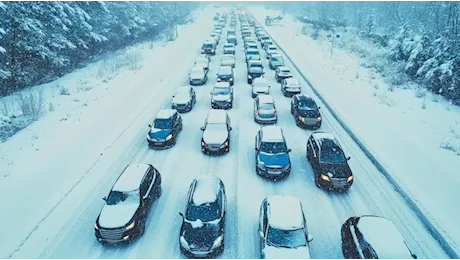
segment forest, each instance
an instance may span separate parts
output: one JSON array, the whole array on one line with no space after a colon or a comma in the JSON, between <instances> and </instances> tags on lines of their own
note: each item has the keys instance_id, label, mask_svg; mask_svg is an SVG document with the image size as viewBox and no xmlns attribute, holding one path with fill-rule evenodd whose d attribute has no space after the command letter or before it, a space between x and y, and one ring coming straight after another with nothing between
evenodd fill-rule
<instances>
[{"instance_id":1,"label":"forest","mask_svg":"<svg viewBox=\"0 0 460 260\"><path fill-rule=\"evenodd\" d=\"M67 2L55 1L6 1L0 3L0 96L7 95L23 88L50 81L86 64L99 55L125 47L142 41L155 39L159 33L165 30L171 30L177 24L185 23L196 4L192 2L135 2L71 1Z\"/></svg>"}]
</instances>

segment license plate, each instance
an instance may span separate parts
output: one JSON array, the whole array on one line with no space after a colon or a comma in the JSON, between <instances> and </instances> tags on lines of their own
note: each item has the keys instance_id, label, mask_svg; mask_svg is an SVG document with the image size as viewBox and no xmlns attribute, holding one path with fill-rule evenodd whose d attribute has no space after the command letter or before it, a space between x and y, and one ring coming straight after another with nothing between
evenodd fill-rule
<instances>
[{"instance_id":1,"label":"license plate","mask_svg":"<svg viewBox=\"0 0 460 260\"><path fill-rule=\"evenodd\" d=\"M163 143L161 142L154 142L154 145L163 145Z\"/></svg>"}]
</instances>

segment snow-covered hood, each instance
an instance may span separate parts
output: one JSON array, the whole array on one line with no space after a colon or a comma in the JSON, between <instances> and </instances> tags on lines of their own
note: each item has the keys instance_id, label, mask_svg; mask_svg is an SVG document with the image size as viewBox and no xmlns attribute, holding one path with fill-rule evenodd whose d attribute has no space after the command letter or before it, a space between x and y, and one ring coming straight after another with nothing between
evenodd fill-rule
<instances>
[{"instance_id":1,"label":"snow-covered hood","mask_svg":"<svg viewBox=\"0 0 460 260\"><path fill-rule=\"evenodd\" d=\"M214 101L226 101L231 98L230 94L227 95L213 95L212 98Z\"/></svg>"},{"instance_id":2,"label":"snow-covered hood","mask_svg":"<svg viewBox=\"0 0 460 260\"><path fill-rule=\"evenodd\" d=\"M222 60L221 63L223 65L231 65L235 64L235 61L233 60Z\"/></svg>"},{"instance_id":3,"label":"snow-covered hood","mask_svg":"<svg viewBox=\"0 0 460 260\"><path fill-rule=\"evenodd\" d=\"M203 73L205 72L193 72L190 74L190 78L193 79L203 79L205 74Z\"/></svg>"},{"instance_id":4,"label":"snow-covered hood","mask_svg":"<svg viewBox=\"0 0 460 260\"><path fill-rule=\"evenodd\" d=\"M173 103L176 104L186 104L192 99L189 97L174 97L173 99Z\"/></svg>"},{"instance_id":5,"label":"snow-covered hood","mask_svg":"<svg viewBox=\"0 0 460 260\"><path fill-rule=\"evenodd\" d=\"M208 68L209 66L210 65L206 62L200 62L196 63L196 65L204 68Z\"/></svg>"},{"instance_id":6,"label":"snow-covered hood","mask_svg":"<svg viewBox=\"0 0 460 260\"><path fill-rule=\"evenodd\" d=\"M290 248L274 247L267 245L263 250L264 254L263 255L265 259L311 259L309 249L307 246L294 248Z\"/></svg>"},{"instance_id":7,"label":"snow-covered hood","mask_svg":"<svg viewBox=\"0 0 460 260\"><path fill-rule=\"evenodd\" d=\"M132 219L136 212L139 207L140 203L129 203L131 204L105 205L100 214L98 223L100 227L105 228L115 228L122 227L129 223Z\"/></svg>"},{"instance_id":8,"label":"snow-covered hood","mask_svg":"<svg viewBox=\"0 0 460 260\"><path fill-rule=\"evenodd\" d=\"M203 140L206 144L210 144L221 145L228 139L228 131L226 131L225 126L224 124L221 130L211 130L207 128L203 133Z\"/></svg>"}]
</instances>

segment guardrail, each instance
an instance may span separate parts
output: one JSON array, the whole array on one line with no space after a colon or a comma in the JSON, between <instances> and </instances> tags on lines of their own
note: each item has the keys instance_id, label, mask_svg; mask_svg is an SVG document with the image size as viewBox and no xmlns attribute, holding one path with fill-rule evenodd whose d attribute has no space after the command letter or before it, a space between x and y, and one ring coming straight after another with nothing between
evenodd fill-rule
<instances>
[{"instance_id":1,"label":"guardrail","mask_svg":"<svg viewBox=\"0 0 460 260\"><path fill-rule=\"evenodd\" d=\"M429 219L407 192L402 188L389 172L360 139L347 125L338 113L333 108L313 84L312 84L282 47L276 42L266 29L264 28L265 32L269 35L272 40L278 47L289 61L299 73L304 80L306 81L310 88L328 109L335 119L365 154L374 165L384 176L393 187L398 194L402 197L409 207L416 215L431 235L437 241L448 256L453 259L458 259L459 255L456 249L452 247L448 240L444 237L437 227L434 226ZM261 25L265 27L263 24L258 21Z\"/></svg>"}]
</instances>

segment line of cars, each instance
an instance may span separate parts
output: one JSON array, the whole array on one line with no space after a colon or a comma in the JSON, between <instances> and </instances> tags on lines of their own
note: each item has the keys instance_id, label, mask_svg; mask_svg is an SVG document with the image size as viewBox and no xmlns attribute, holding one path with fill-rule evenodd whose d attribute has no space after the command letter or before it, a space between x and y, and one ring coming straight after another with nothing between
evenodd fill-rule
<instances>
[{"instance_id":1,"label":"line of cars","mask_svg":"<svg viewBox=\"0 0 460 260\"><path fill-rule=\"evenodd\" d=\"M263 67L257 41L264 47L271 68L275 70L275 78L281 85L284 96L291 96L291 112L298 126L319 128L322 121L319 108L311 97L301 94L300 83L293 78L273 43L251 16L239 14L241 33L245 48L248 76L248 83L252 85L254 101L254 119L257 123L272 124L277 122L277 109L275 103L268 90L260 91L268 82L264 77ZM98 217L94 226L96 238L103 243L115 243L128 241L137 236L141 236L145 230L145 220L149 213L152 204L161 194L161 174L151 164L134 164L126 167L113 186ZM224 234L227 202L224 183L217 176L201 176L194 179L189 189L184 213L180 213L183 219L179 235L179 245L184 254L193 257L209 257L217 255L224 250L225 238ZM258 228L261 258L310 258L309 245L313 238L308 230L306 220L300 200L292 196L277 195L268 197L262 201L259 213L259 223ZM232 66L223 59L225 55L235 55L237 17L233 13L230 18L230 26L227 30L227 42L223 48L224 54L221 59L221 66L217 75L217 81L211 93L211 109L202 128L201 149L203 153L226 153L230 151L230 133L232 129L229 115L225 109L231 109L233 105L233 92L234 74ZM394 225L386 219L375 216L362 216L349 218L343 225L341 231L343 254L348 258L414 257ZM315 185L329 189L348 189L353 182L353 177L342 148L332 134L321 132L314 132L307 141L306 156L310 162L315 173ZM190 86L180 86L173 97L171 109L161 110L157 115L147 134L147 140L150 147L160 149L174 146L183 127L182 119L180 113L190 112L197 101L194 88ZM270 125L261 127L256 136L255 147L255 170L257 174L271 178L285 177L290 174L291 164L284 134L280 126ZM227 14L217 15L213 18L217 23L214 31L202 46L201 53L190 73L190 85L206 84L210 57L215 55L220 36L227 22ZM377 231L374 224L385 226L385 235L396 239L384 245L380 237L382 232ZM257 38L253 37L250 28L254 28Z\"/></svg>"}]
</instances>

